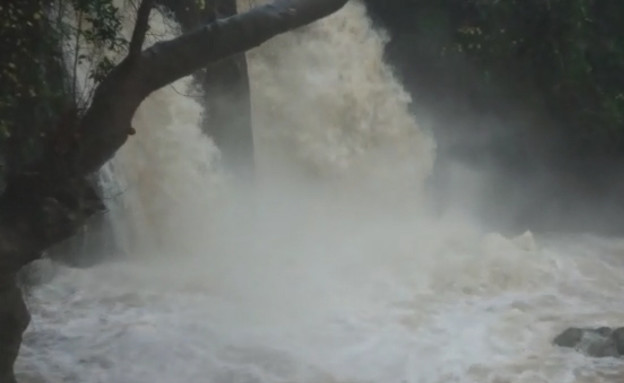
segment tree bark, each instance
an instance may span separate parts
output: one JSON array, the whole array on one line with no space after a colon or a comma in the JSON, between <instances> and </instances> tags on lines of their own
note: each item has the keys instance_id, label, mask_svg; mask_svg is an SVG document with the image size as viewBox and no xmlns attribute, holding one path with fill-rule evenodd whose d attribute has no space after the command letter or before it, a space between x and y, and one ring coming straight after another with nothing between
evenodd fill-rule
<instances>
[{"instance_id":1,"label":"tree bark","mask_svg":"<svg viewBox=\"0 0 624 383\"><path fill-rule=\"evenodd\" d=\"M140 53L142 49L147 31L149 27L149 16L154 4L154 0L142 0L137 11L137 18L130 43L128 57L131 58L137 57Z\"/></svg>"}]
</instances>

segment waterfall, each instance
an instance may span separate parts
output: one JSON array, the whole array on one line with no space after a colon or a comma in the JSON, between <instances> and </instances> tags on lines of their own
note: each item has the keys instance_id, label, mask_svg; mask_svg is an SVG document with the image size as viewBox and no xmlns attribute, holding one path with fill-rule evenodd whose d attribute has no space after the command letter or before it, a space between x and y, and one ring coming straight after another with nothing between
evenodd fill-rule
<instances>
[{"instance_id":1,"label":"waterfall","mask_svg":"<svg viewBox=\"0 0 624 383\"><path fill-rule=\"evenodd\" d=\"M322 179L341 180L340 187L357 186L361 193L373 193L377 199L383 195L402 193L414 197L421 195L421 187L431 170L434 154L434 145L430 136L422 131L408 110L410 98L383 60L383 50L387 39L384 33L373 28L363 5L352 1L342 12L295 32L279 36L248 54L252 91L254 126L258 138L259 162L264 174L285 171L297 176L308 177L313 174Z\"/></svg>"},{"instance_id":2,"label":"waterfall","mask_svg":"<svg viewBox=\"0 0 624 383\"><path fill-rule=\"evenodd\" d=\"M219 166L219 150L199 129L202 107L188 93L188 77L153 94L142 104L132 123L138 131L118 153L104 173L117 189L109 205L117 239L128 256L87 269L59 268L53 280L30 291L29 304L33 317L16 367L21 378L30 383L66 382L70 383L345 382L615 382L624 371L624 364L616 360L593 360L552 347L551 336L569 324L605 325L622 318L621 289L624 278L620 242L596 238L536 239L529 233L512 239L484 231L467 216L432 217L428 214L424 188L435 158L435 143L408 111L410 99L383 60L384 32L374 29L362 3L353 0L342 11L317 23L277 38L248 53L259 178L254 186L241 190ZM158 15L152 22L153 35L172 35L170 25Z\"/></svg>"}]
</instances>

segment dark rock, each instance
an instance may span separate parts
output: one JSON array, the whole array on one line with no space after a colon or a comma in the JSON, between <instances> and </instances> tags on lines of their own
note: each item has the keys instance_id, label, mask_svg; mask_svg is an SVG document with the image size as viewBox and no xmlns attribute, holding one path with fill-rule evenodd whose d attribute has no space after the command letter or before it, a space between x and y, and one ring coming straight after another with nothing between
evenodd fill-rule
<instances>
[{"instance_id":1,"label":"dark rock","mask_svg":"<svg viewBox=\"0 0 624 383\"><path fill-rule=\"evenodd\" d=\"M579 344L582 338L583 334L583 330L578 328L568 328L556 337L553 342L557 345L561 347L565 347L572 348Z\"/></svg>"},{"instance_id":2,"label":"dark rock","mask_svg":"<svg viewBox=\"0 0 624 383\"><path fill-rule=\"evenodd\" d=\"M30 316L23 299L21 290L17 286L14 275L0 275L0 382L5 383L16 383L13 371L13 366L18 354L22 339L22 335L30 321Z\"/></svg>"},{"instance_id":3,"label":"dark rock","mask_svg":"<svg viewBox=\"0 0 624 383\"><path fill-rule=\"evenodd\" d=\"M615 331L609 327L591 328L576 328L572 327L565 330L554 339L553 343L561 347L573 348L589 356L596 357L615 357L624 355L624 328L620 328Z\"/></svg>"},{"instance_id":4,"label":"dark rock","mask_svg":"<svg viewBox=\"0 0 624 383\"><path fill-rule=\"evenodd\" d=\"M101 170L98 176L89 178L86 181L84 196L79 202L86 206L90 206L89 216L83 224L73 230L72 236L49 247L46 251L46 255L53 260L71 267L86 268L105 262L110 261L119 256L125 255L123 247L119 240L117 233L119 222L114 222L108 213L108 209L104 201L111 198L110 195L120 195L124 192L121 187L109 180L108 171ZM71 201L71 195L65 199ZM112 200L108 202L114 204Z\"/></svg>"},{"instance_id":5,"label":"dark rock","mask_svg":"<svg viewBox=\"0 0 624 383\"><path fill-rule=\"evenodd\" d=\"M36 260L25 266L18 272L16 277L17 283L20 288L25 295L28 296L30 291L34 288L51 282L57 274L58 269L58 265L49 258L41 258L43 259Z\"/></svg>"},{"instance_id":6,"label":"dark rock","mask_svg":"<svg viewBox=\"0 0 624 383\"><path fill-rule=\"evenodd\" d=\"M615 344L617 351L619 355L624 355L624 327L621 327L616 329L612 332L611 336Z\"/></svg>"},{"instance_id":7,"label":"dark rock","mask_svg":"<svg viewBox=\"0 0 624 383\"><path fill-rule=\"evenodd\" d=\"M615 357L619 356L615 343L611 337L602 335L601 333L595 330L588 330L583 333L581 341L577 347L577 349L588 356L597 357Z\"/></svg>"}]
</instances>

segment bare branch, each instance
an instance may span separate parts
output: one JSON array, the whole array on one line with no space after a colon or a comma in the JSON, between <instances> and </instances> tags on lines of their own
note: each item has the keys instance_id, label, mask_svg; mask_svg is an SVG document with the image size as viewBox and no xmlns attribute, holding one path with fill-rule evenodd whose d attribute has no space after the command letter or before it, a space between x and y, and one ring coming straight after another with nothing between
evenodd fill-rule
<instances>
[{"instance_id":1,"label":"bare branch","mask_svg":"<svg viewBox=\"0 0 624 383\"><path fill-rule=\"evenodd\" d=\"M141 51L149 25L149 16L155 0L142 0L137 11L137 16L130 44L128 57L134 58L138 57Z\"/></svg>"}]
</instances>

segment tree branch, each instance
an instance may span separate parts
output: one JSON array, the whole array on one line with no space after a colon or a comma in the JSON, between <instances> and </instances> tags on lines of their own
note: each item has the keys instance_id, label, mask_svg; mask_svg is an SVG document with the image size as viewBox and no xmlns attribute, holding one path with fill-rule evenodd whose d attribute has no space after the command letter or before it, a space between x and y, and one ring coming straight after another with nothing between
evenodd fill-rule
<instances>
[{"instance_id":1,"label":"tree branch","mask_svg":"<svg viewBox=\"0 0 624 383\"><path fill-rule=\"evenodd\" d=\"M143 51L135 61L125 60L114 69L95 91L93 100L82 121L80 143L66 158L66 166L71 168L71 173L84 175L96 171L107 162L124 143L131 131L130 123L136 110L144 99L152 92L200 69L213 62L253 48L277 35L311 23L342 8L349 0L278 0L273 3L255 8L247 12L205 25L194 31L168 41L158 43Z\"/></svg>"},{"instance_id":2,"label":"tree branch","mask_svg":"<svg viewBox=\"0 0 624 383\"><path fill-rule=\"evenodd\" d=\"M151 88L150 92L162 87L200 69L210 63L256 47L274 36L311 23L336 11L344 6L348 0L278 0L273 3L255 8L245 13L216 21L172 40L158 43L142 53L145 66L146 84Z\"/></svg>"},{"instance_id":3,"label":"tree branch","mask_svg":"<svg viewBox=\"0 0 624 383\"><path fill-rule=\"evenodd\" d=\"M128 56L134 59L138 57L142 49L147 31L149 27L149 16L155 0L142 0L137 11L137 16L130 44Z\"/></svg>"}]
</instances>

